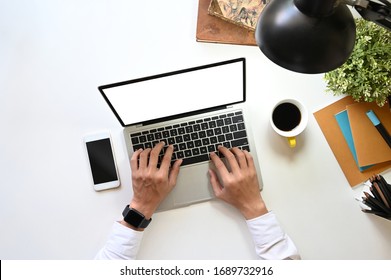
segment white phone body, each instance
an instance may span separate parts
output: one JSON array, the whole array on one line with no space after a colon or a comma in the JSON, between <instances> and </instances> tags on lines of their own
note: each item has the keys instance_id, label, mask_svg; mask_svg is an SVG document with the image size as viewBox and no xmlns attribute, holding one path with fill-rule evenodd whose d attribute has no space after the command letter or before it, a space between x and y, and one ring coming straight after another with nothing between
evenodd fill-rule
<instances>
[{"instance_id":1,"label":"white phone body","mask_svg":"<svg viewBox=\"0 0 391 280\"><path fill-rule=\"evenodd\" d=\"M120 186L120 181L112 143L111 136L109 132L100 132L102 133L93 134L85 136L84 139L88 159L91 172L91 176L93 185L95 191L99 191L109 189L116 188Z\"/></svg>"}]
</instances>

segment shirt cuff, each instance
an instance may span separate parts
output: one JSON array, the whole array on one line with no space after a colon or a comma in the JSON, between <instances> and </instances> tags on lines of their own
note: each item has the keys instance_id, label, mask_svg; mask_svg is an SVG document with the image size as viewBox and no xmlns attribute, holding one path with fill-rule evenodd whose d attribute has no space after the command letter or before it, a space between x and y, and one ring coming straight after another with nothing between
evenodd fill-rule
<instances>
[{"instance_id":1,"label":"shirt cuff","mask_svg":"<svg viewBox=\"0 0 391 280\"><path fill-rule=\"evenodd\" d=\"M250 220L246 220L249 230L257 244L261 245L266 244L274 240L276 236L280 236L284 234L284 233L280 226L275 214L270 210L269 212L265 214Z\"/></svg>"},{"instance_id":2,"label":"shirt cuff","mask_svg":"<svg viewBox=\"0 0 391 280\"><path fill-rule=\"evenodd\" d=\"M300 256L297 250L295 245L288 235L284 232L279 223L274 213L271 211L256 218L246 221L250 232L253 238L254 243L256 252L259 258L264 259L300 259Z\"/></svg>"},{"instance_id":3,"label":"shirt cuff","mask_svg":"<svg viewBox=\"0 0 391 280\"><path fill-rule=\"evenodd\" d=\"M143 235L143 231L137 231L127 227L118 222L115 222L112 227L111 232L107 241L105 245L101 250L96 257L96 259L135 259L137 255L139 248Z\"/></svg>"}]
</instances>

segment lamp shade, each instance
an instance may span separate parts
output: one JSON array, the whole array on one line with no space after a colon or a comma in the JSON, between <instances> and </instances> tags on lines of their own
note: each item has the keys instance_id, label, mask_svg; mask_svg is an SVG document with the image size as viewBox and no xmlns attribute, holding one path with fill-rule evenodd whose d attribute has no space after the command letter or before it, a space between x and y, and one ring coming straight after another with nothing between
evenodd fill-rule
<instances>
[{"instance_id":1,"label":"lamp shade","mask_svg":"<svg viewBox=\"0 0 391 280\"><path fill-rule=\"evenodd\" d=\"M312 74L327 72L336 68L343 64L349 57L353 49L355 42L355 23L352 15L349 9L344 5L335 6L335 0L272 0L264 9L258 20L255 33L256 41L262 52L271 60L275 63L285 68L296 72Z\"/></svg>"}]
</instances>

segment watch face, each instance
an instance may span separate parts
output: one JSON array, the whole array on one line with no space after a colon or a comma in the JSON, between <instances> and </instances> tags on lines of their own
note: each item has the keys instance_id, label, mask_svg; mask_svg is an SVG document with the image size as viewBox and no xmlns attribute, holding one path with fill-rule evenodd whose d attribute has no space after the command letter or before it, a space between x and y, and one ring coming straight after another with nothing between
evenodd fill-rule
<instances>
[{"instance_id":1,"label":"watch face","mask_svg":"<svg viewBox=\"0 0 391 280\"><path fill-rule=\"evenodd\" d=\"M144 219L144 217L139 213L132 209L127 208L129 209L125 217L125 221L129 223L134 226L139 226Z\"/></svg>"}]
</instances>

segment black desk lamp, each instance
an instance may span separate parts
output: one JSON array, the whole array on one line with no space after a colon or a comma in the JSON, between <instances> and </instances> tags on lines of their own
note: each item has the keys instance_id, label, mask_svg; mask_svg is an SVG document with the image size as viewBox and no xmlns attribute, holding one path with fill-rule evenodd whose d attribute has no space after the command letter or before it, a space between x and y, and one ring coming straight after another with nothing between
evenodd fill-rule
<instances>
[{"instance_id":1,"label":"black desk lamp","mask_svg":"<svg viewBox=\"0 0 391 280\"><path fill-rule=\"evenodd\" d=\"M362 17L391 30L391 3L385 0L380 0L382 4L371 1L361 0L273 0L265 7L259 18L255 33L257 44L265 55L276 64L293 71L310 74L328 72L340 66L349 58L355 43L355 24L353 16L346 5L354 6Z\"/></svg>"}]
</instances>

